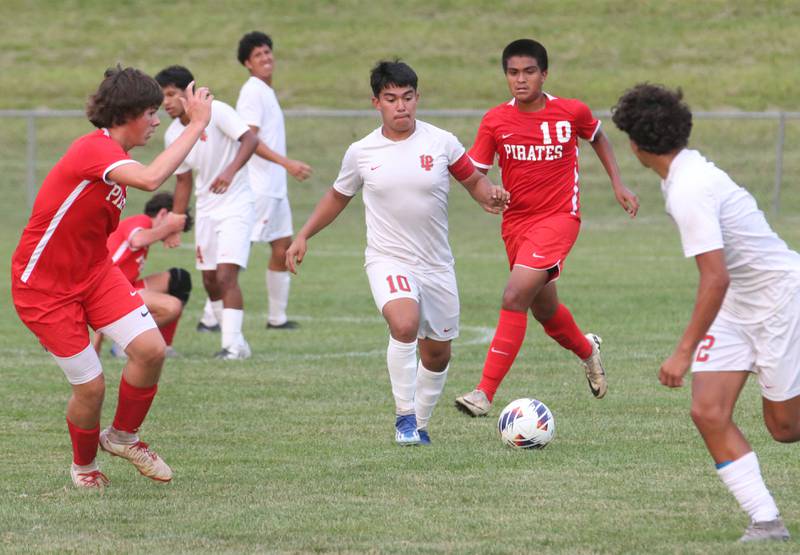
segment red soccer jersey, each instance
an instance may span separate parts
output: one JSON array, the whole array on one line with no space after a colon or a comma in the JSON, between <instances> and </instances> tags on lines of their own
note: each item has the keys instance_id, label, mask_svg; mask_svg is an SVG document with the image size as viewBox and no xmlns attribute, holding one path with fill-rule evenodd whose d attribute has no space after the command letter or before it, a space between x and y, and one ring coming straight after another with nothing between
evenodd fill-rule
<instances>
[{"instance_id":1,"label":"red soccer jersey","mask_svg":"<svg viewBox=\"0 0 800 555\"><path fill-rule=\"evenodd\" d=\"M118 227L109 237L107 241L107 248L113 263L120 268L127 279L133 284L138 280L148 254L148 246L141 247L136 249L132 248L130 242L135 233L143 229L152 229L152 219L144 213L124 219L120 222Z\"/></svg>"},{"instance_id":2,"label":"red soccer jersey","mask_svg":"<svg viewBox=\"0 0 800 555\"><path fill-rule=\"evenodd\" d=\"M107 173L123 164L133 162L120 144L110 137L107 130L101 129L83 136L74 141L65 154L48 173L35 200L31 216L12 258L12 276L29 287L55 295L66 295L81 289L88 279L108 264L107 237L117 226L126 201L126 188L108 180Z\"/></svg>"},{"instance_id":3,"label":"red soccer jersey","mask_svg":"<svg viewBox=\"0 0 800 555\"><path fill-rule=\"evenodd\" d=\"M529 223L555 213L568 213L580 218L578 171L578 137L591 141L600 128L600 123L585 104L576 99L563 99L546 95L546 107L536 112L522 112L518 110L515 99L489 110L482 120L469 155L477 167L487 169L492 166L497 154L504 187L511 193L511 201L503 216L503 235L523 233Z\"/></svg>"}]
</instances>

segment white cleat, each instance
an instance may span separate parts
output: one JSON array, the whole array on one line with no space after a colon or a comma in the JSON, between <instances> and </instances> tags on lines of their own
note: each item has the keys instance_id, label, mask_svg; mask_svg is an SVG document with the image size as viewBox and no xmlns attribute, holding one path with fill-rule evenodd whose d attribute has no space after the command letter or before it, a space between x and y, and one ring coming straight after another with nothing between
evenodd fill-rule
<instances>
[{"instance_id":1,"label":"white cleat","mask_svg":"<svg viewBox=\"0 0 800 555\"><path fill-rule=\"evenodd\" d=\"M95 464L93 470L82 470L74 464L72 464L70 471L71 478L75 486L82 489L97 489L101 490L105 487L110 485L110 481L99 469Z\"/></svg>"},{"instance_id":2,"label":"white cleat","mask_svg":"<svg viewBox=\"0 0 800 555\"><path fill-rule=\"evenodd\" d=\"M100 433L99 444L102 450L107 452L112 455L126 459L133 464L141 474L153 480L161 482L169 482L172 478L172 472L170 468L157 453L149 449L148 444L141 441L131 444L116 443L109 438L109 427Z\"/></svg>"},{"instance_id":3,"label":"white cleat","mask_svg":"<svg viewBox=\"0 0 800 555\"><path fill-rule=\"evenodd\" d=\"M589 333L584 336L590 341L592 348L592 354L586 359L582 360L589 386L592 393L595 397L599 399L604 397L608 389L605 372L602 363L600 352L600 347L602 340L599 336Z\"/></svg>"},{"instance_id":4,"label":"white cleat","mask_svg":"<svg viewBox=\"0 0 800 555\"><path fill-rule=\"evenodd\" d=\"M790 535L781 518L770 521L753 522L748 526L745 532L739 540L741 543L751 542L776 540L779 541L789 541Z\"/></svg>"},{"instance_id":5,"label":"white cleat","mask_svg":"<svg viewBox=\"0 0 800 555\"><path fill-rule=\"evenodd\" d=\"M252 354L248 343L243 338L242 341L239 345L225 348L215 354L214 357L221 360L244 360L250 358Z\"/></svg>"},{"instance_id":6,"label":"white cleat","mask_svg":"<svg viewBox=\"0 0 800 555\"><path fill-rule=\"evenodd\" d=\"M491 403L484 392L480 389L476 389L471 392L456 398L455 403L456 408L465 413L473 417L483 416L487 415L491 408Z\"/></svg>"}]
</instances>

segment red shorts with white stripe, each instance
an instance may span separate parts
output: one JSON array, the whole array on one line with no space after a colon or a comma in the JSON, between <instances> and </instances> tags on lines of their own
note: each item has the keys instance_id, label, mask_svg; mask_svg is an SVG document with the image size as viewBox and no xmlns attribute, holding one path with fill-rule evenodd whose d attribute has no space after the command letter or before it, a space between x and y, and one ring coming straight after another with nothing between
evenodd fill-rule
<instances>
[{"instance_id":1,"label":"red shorts with white stripe","mask_svg":"<svg viewBox=\"0 0 800 555\"><path fill-rule=\"evenodd\" d=\"M564 261L577 239L580 229L580 218L567 213L561 213L546 217L531 224L522 234L504 237L510 267L519 266L548 272L550 276L548 282L557 279L561 273Z\"/></svg>"},{"instance_id":2,"label":"red shorts with white stripe","mask_svg":"<svg viewBox=\"0 0 800 555\"><path fill-rule=\"evenodd\" d=\"M28 287L16 277L12 277L12 296L19 317L50 353L58 357L71 357L83 351L89 344L88 326L98 329L117 321L145 304L136 289L125 277L119 268L113 265L109 263L87 280L81 289L65 296L56 296Z\"/></svg>"}]
</instances>

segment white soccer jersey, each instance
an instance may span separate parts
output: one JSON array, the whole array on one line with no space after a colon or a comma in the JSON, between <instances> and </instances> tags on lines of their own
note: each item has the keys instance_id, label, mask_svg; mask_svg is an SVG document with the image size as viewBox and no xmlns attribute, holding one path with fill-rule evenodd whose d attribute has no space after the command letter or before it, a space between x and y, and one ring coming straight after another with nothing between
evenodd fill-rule
<instances>
[{"instance_id":1,"label":"white soccer jersey","mask_svg":"<svg viewBox=\"0 0 800 555\"><path fill-rule=\"evenodd\" d=\"M450 187L449 168L465 155L465 149L454 135L417 119L415 132L405 140L393 141L385 137L379 128L349 147L344 157L339 175L333 186L336 191L352 197L363 187L367 229L367 247L365 253L367 262L376 257L389 256L411 265L433 269L451 267L454 262L448 241L448 196Z\"/></svg>"},{"instance_id":2,"label":"white soccer jersey","mask_svg":"<svg viewBox=\"0 0 800 555\"><path fill-rule=\"evenodd\" d=\"M747 321L761 316L755 312L772 310L784 288L787 295L800 272L800 254L788 248L786 244L770 227L751 194L734 182L727 174L694 150L684 149L673 159L667 177L661 184L667 212L675 221L679 230L685 256L690 257L717 249L723 249L730 280L729 293L726 297L724 307ZM787 288L779 286L787 278Z\"/></svg>"},{"instance_id":3,"label":"white soccer jersey","mask_svg":"<svg viewBox=\"0 0 800 555\"><path fill-rule=\"evenodd\" d=\"M258 138L272 150L282 156L286 156L286 145L284 117L274 90L261 79L251 76L241 88L236 106L236 110L246 123L259 128ZM284 167L254 154L248 163L250 184L254 192L276 198L285 198L287 194L287 173Z\"/></svg>"},{"instance_id":4,"label":"white soccer jersey","mask_svg":"<svg viewBox=\"0 0 800 555\"><path fill-rule=\"evenodd\" d=\"M240 212L242 207L253 204L253 195L248 181L246 165L237 172L228 190L221 194L211 193L210 186L235 157L240 146L239 139L249 128L232 107L215 99L212 103L212 116L209 124L184 161L174 173L179 174L194 170L195 193L197 198L196 209L198 217L213 215L217 217ZM165 133L166 147L176 140L185 127L179 120L175 118Z\"/></svg>"}]
</instances>

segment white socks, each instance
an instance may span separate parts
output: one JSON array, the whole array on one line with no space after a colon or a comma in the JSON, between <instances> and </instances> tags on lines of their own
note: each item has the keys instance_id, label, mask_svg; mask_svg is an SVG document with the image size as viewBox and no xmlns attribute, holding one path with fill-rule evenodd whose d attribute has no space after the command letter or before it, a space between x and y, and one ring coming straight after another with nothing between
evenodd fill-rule
<instances>
[{"instance_id":1,"label":"white socks","mask_svg":"<svg viewBox=\"0 0 800 555\"><path fill-rule=\"evenodd\" d=\"M404 343L396 340L390 336L387 351L387 365L394 398L396 406L396 415L403 415L413 414L415 409L414 402L415 385L417 368L417 360L416 356L417 344L416 340L411 343Z\"/></svg>"},{"instance_id":2,"label":"white socks","mask_svg":"<svg viewBox=\"0 0 800 555\"><path fill-rule=\"evenodd\" d=\"M243 317L243 309L223 308L221 316L221 342L222 348L230 350L238 347L243 341L242 329Z\"/></svg>"},{"instance_id":3,"label":"white socks","mask_svg":"<svg viewBox=\"0 0 800 555\"><path fill-rule=\"evenodd\" d=\"M216 324L222 326L223 318L223 311L224 307L222 299L215 301L208 301L211 311L213 315L213 319L216 320ZM204 314L205 317L205 311Z\"/></svg>"},{"instance_id":4,"label":"white socks","mask_svg":"<svg viewBox=\"0 0 800 555\"><path fill-rule=\"evenodd\" d=\"M279 326L283 324L287 321L287 316L286 311L288 304L290 285L290 273L287 271L278 272L267 269L266 274L266 284L268 296L268 323L274 326Z\"/></svg>"},{"instance_id":5,"label":"white socks","mask_svg":"<svg viewBox=\"0 0 800 555\"><path fill-rule=\"evenodd\" d=\"M138 434L118 430L112 426L108 427L108 436L111 441L115 443L123 444L132 445L138 442L139 440Z\"/></svg>"},{"instance_id":6,"label":"white socks","mask_svg":"<svg viewBox=\"0 0 800 555\"><path fill-rule=\"evenodd\" d=\"M778 509L762 478L758 461L754 451L747 454L717 470L719 477L734 496L743 510L747 512L753 522L773 521L780 515Z\"/></svg>"},{"instance_id":7,"label":"white socks","mask_svg":"<svg viewBox=\"0 0 800 555\"><path fill-rule=\"evenodd\" d=\"M212 301L207 297L205 302L202 316L200 322L209 327L220 324L220 320L216 317L214 309L212 307Z\"/></svg>"},{"instance_id":8,"label":"white socks","mask_svg":"<svg viewBox=\"0 0 800 555\"><path fill-rule=\"evenodd\" d=\"M447 377L447 372L450 365L440 372L432 372L423 367L421 360L417 369L416 383L415 410L418 429L426 429L434 408L444 388Z\"/></svg>"}]
</instances>

